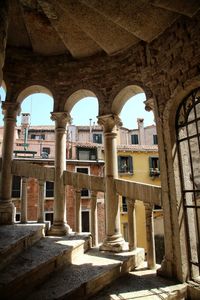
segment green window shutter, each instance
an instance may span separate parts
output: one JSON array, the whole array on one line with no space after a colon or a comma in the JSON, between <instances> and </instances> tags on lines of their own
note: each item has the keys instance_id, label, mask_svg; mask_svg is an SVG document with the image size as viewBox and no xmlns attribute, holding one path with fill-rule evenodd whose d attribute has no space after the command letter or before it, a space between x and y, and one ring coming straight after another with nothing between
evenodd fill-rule
<instances>
[{"instance_id":1,"label":"green window shutter","mask_svg":"<svg viewBox=\"0 0 200 300\"><path fill-rule=\"evenodd\" d=\"M129 164L129 169L130 173L133 173L133 160L132 156L129 156L129 160L128 158Z\"/></svg>"},{"instance_id":2,"label":"green window shutter","mask_svg":"<svg viewBox=\"0 0 200 300\"><path fill-rule=\"evenodd\" d=\"M118 173L120 173L121 167L121 159L119 155L118 157Z\"/></svg>"},{"instance_id":3,"label":"green window shutter","mask_svg":"<svg viewBox=\"0 0 200 300\"><path fill-rule=\"evenodd\" d=\"M152 157L149 157L149 167L152 168L153 168Z\"/></svg>"}]
</instances>

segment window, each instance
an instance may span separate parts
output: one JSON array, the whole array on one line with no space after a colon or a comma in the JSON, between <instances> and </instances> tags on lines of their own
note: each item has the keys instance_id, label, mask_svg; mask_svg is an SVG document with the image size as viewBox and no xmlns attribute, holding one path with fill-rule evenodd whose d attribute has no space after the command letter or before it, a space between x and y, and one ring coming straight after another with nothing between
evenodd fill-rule
<instances>
[{"instance_id":1,"label":"window","mask_svg":"<svg viewBox=\"0 0 200 300\"><path fill-rule=\"evenodd\" d=\"M153 135L153 144L156 145L158 144L158 140L157 135Z\"/></svg>"},{"instance_id":2,"label":"window","mask_svg":"<svg viewBox=\"0 0 200 300\"><path fill-rule=\"evenodd\" d=\"M161 175L160 174L159 158L157 157L149 157L149 162L150 172L150 176L152 177Z\"/></svg>"},{"instance_id":3,"label":"window","mask_svg":"<svg viewBox=\"0 0 200 300\"><path fill-rule=\"evenodd\" d=\"M42 150L42 152L46 152L46 153L50 154L50 148L48 147L43 147Z\"/></svg>"},{"instance_id":4,"label":"window","mask_svg":"<svg viewBox=\"0 0 200 300\"><path fill-rule=\"evenodd\" d=\"M41 156L42 158L47 159L49 156L50 152L50 148L48 147L43 147L42 149Z\"/></svg>"},{"instance_id":5,"label":"window","mask_svg":"<svg viewBox=\"0 0 200 300\"><path fill-rule=\"evenodd\" d=\"M54 196L54 182L47 181L46 183L45 196L47 198L53 198Z\"/></svg>"},{"instance_id":6,"label":"window","mask_svg":"<svg viewBox=\"0 0 200 300\"><path fill-rule=\"evenodd\" d=\"M45 134L39 134L41 135L37 134L38 135L34 134L31 134L31 139L40 140L45 140Z\"/></svg>"},{"instance_id":7,"label":"window","mask_svg":"<svg viewBox=\"0 0 200 300\"><path fill-rule=\"evenodd\" d=\"M77 148L77 156L78 160L96 160L97 158L97 149L95 148Z\"/></svg>"},{"instance_id":8,"label":"window","mask_svg":"<svg viewBox=\"0 0 200 300\"><path fill-rule=\"evenodd\" d=\"M82 232L88 232L90 231L89 224L90 226L89 221L89 212L88 210L84 210L81 212L82 218Z\"/></svg>"},{"instance_id":9,"label":"window","mask_svg":"<svg viewBox=\"0 0 200 300\"><path fill-rule=\"evenodd\" d=\"M127 212L128 211L127 206L126 197L122 196L122 212Z\"/></svg>"},{"instance_id":10,"label":"window","mask_svg":"<svg viewBox=\"0 0 200 300\"><path fill-rule=\"evenodd\" d=\"M93 142L95 143L102 144L102 134L93 134Z\"/></svg>"},{"instance_id":11,"label":"window","mask_svg":"<svg viewBox=\"0 0 200 300\"><path fill-rule=\"evenodd\" d=\"M176 183L180 186L181 196L178 191L178 197L177 201L180 201L180 206L183 210L182 217L184 226L180 225L182 230L185 229L185 237L186 245L188 252L187 259L188 257L189 272L188 272L191 279L197 281L199 284L200 274L200 220L200 155L199 157L200 149L200 145L199 141L200 137L200 88L191 91L181 102L176 114L176 139L177 147L178 163L180 178L175 176Z\"/></svg>"},{"instance_id":12,"label":"window","mask_svg":"<svg viewBox=\"0 0 200 300\"><path fill-rule=\"evenodd\" d=\"M76 167L76 172L87 174L89 174L89 167ZM90 195L89 190L84 188L81 190L81 197L89 197Z\"/></svg>"},{"instance_id":13,"label":"window","mask_svg":"<svg viewBox=\"0 0 200 300\"><path fill-rule=\"evenodd\" d=\"M21 194L21 177L19 176L13 176L12 183L12 198L20 198Z\"/></svg>"},{"instance_id":14,"label":"window","mask_svg":"<svg viewBox=\"0 0 200 300\"><path fill-rule=\"evenodd\" d=\"M44 213L45 215L45 221L49 221L51 226L53 223L53 217L54 213L52 212L46 212Z\"/></svg>"},{"instance_id":15,"label":"window","mask_svg":"<svg viewBox=\"0 0 200 300\"><path fill-rule=\"evenodd\" d=\"M21 220L21 213L16 213L15 218L15 222L19 223Z\"/></svg>"},{"instance_id":16,"label":"window","mask_svg":"<svg viewBox=\"0 0 200 300\"><path fill-rule=\"evenodd\" d=\"M131 134L131 144L139 144L138 135L137 134L133 134L132 136Z\"/></svg>"},{"instance_id":17,"label":"window","mask_svg":"<svg viewBox=\"0 0 200 300\"><path fill-rule=\"evenodd\" d=\"M118 172L121 173L129 173L133 174L133 161L131 156L118 156Z\"/></svg>"}]
</instances>

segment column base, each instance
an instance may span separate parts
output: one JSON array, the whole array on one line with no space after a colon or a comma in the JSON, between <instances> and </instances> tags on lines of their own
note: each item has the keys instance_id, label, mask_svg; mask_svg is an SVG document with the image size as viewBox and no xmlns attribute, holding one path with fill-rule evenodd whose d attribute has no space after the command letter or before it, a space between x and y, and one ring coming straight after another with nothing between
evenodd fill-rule
<instances>
[{"instance_id":1,"label":"column base","mask_svg":"<svg viewBox=\"0 0 200 300\"><path fill-rule=\"evenodd\" d=\"M109 236L105 239L103 243L99 248L100 251L106 251L115 252L117 253L122 252L129 251L128 243L125 242L124 238L120 235L115 235L113 236Z\"/></svg>"},{"instance_id":2,"label":"column base","mask_svg":"<svg viewBox=\"0 0 200 300\"><path fill-rule=\"evenodd\" d=\"M170 260L169 262L166 258L164 258L161 263L161 267L157 270L157 274L160 276L169 278L173 276L172 268L171 264Z\"/></svg>"},{"instance_id":3,"label":"column base","mask_svg":"<svg viewBox=\"0 0 200 300\"><path fill-rule=\"evenodd\" d=\"M15 214L16 210L14 204L10 201L12 200L3 201L5 200L0 200L0 225L9 225L14 224L15 216Z\"/></svg>"},{"instance_id":4,"label":"column base","mask_svg":"<svg viewBox=\"0 0 200 300\"><path fill-rule=\"evenodd\" d=\"M48 235L58 236L62 236L70 234L72 231L72 230L68 224L66 223L62 224L64 223L56 223L56 224L54 223L51 227L49 231L48 230Z\"/></svg>"}]
</instances>

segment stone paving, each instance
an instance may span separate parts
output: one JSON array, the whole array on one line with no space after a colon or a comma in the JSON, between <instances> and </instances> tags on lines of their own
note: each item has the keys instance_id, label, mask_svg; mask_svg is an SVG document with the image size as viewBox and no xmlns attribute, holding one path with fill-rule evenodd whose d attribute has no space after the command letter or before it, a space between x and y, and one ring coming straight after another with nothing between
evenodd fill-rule
<instances>
[{"instance_id":1,"label":"stone paving","mask_svg":"<svg viewBox=\"0 0 200 300\"><path fill-rule=\"evenodd\" d=\"M148 270L145 263L134 271L129 273L122 278L117 279L115 282L94 296L89 298L91 300L131 300L135 299L139 300L143 300L174 299L182 300L186 299L187 285L183 284L160 277L156 275L156 270Z\"/></svg>"}]
</instances>

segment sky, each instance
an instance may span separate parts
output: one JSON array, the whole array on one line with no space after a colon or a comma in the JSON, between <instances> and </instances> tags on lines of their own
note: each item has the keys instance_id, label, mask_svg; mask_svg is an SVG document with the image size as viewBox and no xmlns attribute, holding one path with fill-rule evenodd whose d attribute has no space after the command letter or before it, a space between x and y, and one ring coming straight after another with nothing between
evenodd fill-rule
<instances>
[{"instance_id":1,"label":"sky","mask_svg":"<svg viewBox=\"0 0 200 300\"><path fill-rule=\"evenodd\" d=\"M37 93L26 98L22 103L21 108L21 112L27 113L31 113L31 125L54 125L54 122L50 118L51 114L50 114L53 110L53 100L50 96L41 93L37 94ZM129 99L124 106L121 112L120 117L122 121L124 127L131 129L137 128L137 118L144 118L144 126L146 126L154 124L154 120L153 113L145 111L144 107L145 95L141 93ZM89 125L92 118L92 123L97 124L98 108L98 102L96 98L92 97L86 97L88 98L81 99L74 107L71 112L72 120L72 124L77 125ZM0 89L1 100L4 101L5 99L5 93L2 87ZM0 126L3 126L3 117L2 112L0 107ZM19 126L21 123L21 119L20 115L17 119L17 125Z\"/></svg>"}]
</instances>

